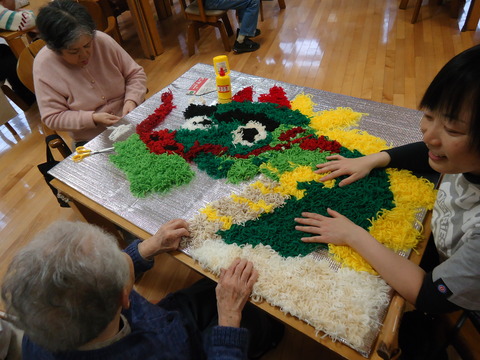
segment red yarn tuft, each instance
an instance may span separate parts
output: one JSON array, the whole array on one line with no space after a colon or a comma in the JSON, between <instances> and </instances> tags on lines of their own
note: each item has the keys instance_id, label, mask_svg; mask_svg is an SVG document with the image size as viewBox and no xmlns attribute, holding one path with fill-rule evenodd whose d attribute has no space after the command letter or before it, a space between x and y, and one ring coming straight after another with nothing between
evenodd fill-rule
<instances>
[{"instance_id":1,"label":"red yarn tuft","mask_svg":"<svg viewBox=\"0 0 480 360\"><path fill-rule=\"evenodd\" d=\"M287 97L285 92L283 88L278 86L273 86L270 90L268 94L263 94L259 96L258 101L260 102L273 103L277 104L282 107L292 108L289 100Z\"/></svg>"},{"instance_id":2,"label":"red yarn tuft","mask_svg":"<svg viewBox=\"0 0 480 360\"><path fill-rule=\"evenodd\" d=\"M279 136L279 140L283 141L287 141L291 139L296 137L298 134L303 133L306 131L304 128L300 127L297 127L290 129L283 133Z\"/></svg>"},{"instance_id":3,"label":"red yarn tuft","mask_svg":"<svg viewBox=\"0 0 480 360\"><path fill-rule=\"evenodd\" d=\"M217 156L221 155L227 152L228 151L228 147L220 146L222 145L208 144L200 145L198 141L195 141L194 145L190 148L190 150L183 156L187 162L192 162L195 157L200 153L209 153L213 154Z\"/></svg>"},{"instance_id":4,"label":"red yarn tuft","mask_svg":"<svg viewBox=\"0 0 480 360\"><path fill-rule=\"evenodd\" d=\"M315 139L311 138L305 139L300 143L300 147L304 150L309 150L313 151L314 150L329 151L333 153L340 153L341 144L336 141L332 141L328 140L323 136L319 137L321 138Z\"/></svg>"},{"instance_id":5,"label":"red yarn tuft","mask_svg":"<svg viewBox=\"0 0 480 360\"><path fill-rule=\"evenodd\" d=\"M156 127L165 120L166 116L176 107L173 103L173 93L170 91L161 94L161 98L162 104L151 114L139 124L138 124L136 128L136 132L145 143L147 141L143 139L148 139L149 135L153 130Z\"/></svg>"},{"instance_id":6,"label":"red yarn tuft","mask_svg":"<svg viewBox=\"0 0 480 360\"><path fill-rule=\"evenodd\" d=\"M232 101L239 102L243 102L247 101L252 102L253 100L253 88L254 87L250 86L243 89L238 92L232 97Z\"/></svg>"}]
</instances>

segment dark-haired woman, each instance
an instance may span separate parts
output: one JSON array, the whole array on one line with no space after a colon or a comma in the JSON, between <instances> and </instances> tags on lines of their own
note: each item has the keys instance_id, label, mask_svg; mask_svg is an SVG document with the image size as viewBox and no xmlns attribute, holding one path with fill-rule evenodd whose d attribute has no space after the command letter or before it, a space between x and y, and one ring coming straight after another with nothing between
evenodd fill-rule
<instances>
[{"instance_id":1,"label":"dark-haired woman","mask_svg":"<svg viewBox=\"0 0 480 360\"><path fill-rule=\"evenodd\" d=\"M297 229L313 235L302 239L307 242L319 242L350 246L366 259L385 281L417 309L417 313L409 313L402 322L408 325L412 338L403 344L410 345L421 336L428 337L435 330L434 319L431 315L462 309L480 311L480 86L480 44L457 55L442 68L429 86L420 103L420 109L425 113L419 125L423 135L423 142L411 144L367 156L351 159L336 155L328 158L329 162L318 165L317 173L328 173L320 180L324 181L344 176L338 186L345 186L366 176L372 169L386 166L417 171L443 174L432 216L432 233L436 249L432 254L437 260L422 268L393 252L378 242L367 232L336 211L328 209L328 216L305 212L297 221ZM446 354L435 353L435 339L426 339L432 343L403 347L403 359L444 359ZM400 341L408 335L405 331L400 331ZM423 313L428 313L431 317L423 317Z\"/></svg>"},{"instance_id":2,"label":"dark-haired woman","mask_svg":"<svg viewBox=\"0 0 480 360\"><path fill-rule=\"evenodd\" d=\"M107 35L95 29L95 24L85 8L76 2L67 0L55 0L40 10L37 19L37 25L41 37L47 44L35 58L33 70L35 89L42 119L45 124L52 129L69 131L70 135L77 144L89 141L102 132L106 127L114 124L143 101L146 93L146 76L143 68L136 63L123 48Z\"/></svg>"}]
</instances>

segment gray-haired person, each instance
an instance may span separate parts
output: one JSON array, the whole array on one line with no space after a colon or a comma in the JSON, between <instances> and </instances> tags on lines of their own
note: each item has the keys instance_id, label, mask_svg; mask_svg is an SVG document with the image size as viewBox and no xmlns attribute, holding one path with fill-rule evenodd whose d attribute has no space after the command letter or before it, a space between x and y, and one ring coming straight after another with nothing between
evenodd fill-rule
<instances>
[{"instance_id":1,"label":"gray-haired person","mask_svg":"<svg viewBox=\"0 0 480 360\"><path fill-rule=\"evenodd\" d=\"M53 0L40 9L36 22L41 37L47 45L35 56L33 68L34 83L37 100L42 121L49 127L56 130L68 131L77 146L92 139L142 103L146 93L146 75L142 67L111 37L95 29L95 23L84 6L72 0Z\"/></svg>"},{"instance_id":2,"label":"gray-haired person","mask_svg":"<svg viewBox=\"0 0 480 360\"><path fill-rule=\"evenodd\" d=\"M16 325L25 331L22 347L23 359L143 359L242 359L259 357L278 343L284 328L260 310L246 303L258 275L251 262L237 258L228 269L222 271L218 285L207 279L201 280L188 288L169 295L155 306L133 290L135 276L152 267L155 255L177 249L181 238L190 234L185 220L177 219L165 223L154 236L142 242L137 239L122 252L113 237L93 225L61 221L51 225L15 256L7 271L2 288L2 297L9 313L16 318Z\"/></svg>"}]
</instances>

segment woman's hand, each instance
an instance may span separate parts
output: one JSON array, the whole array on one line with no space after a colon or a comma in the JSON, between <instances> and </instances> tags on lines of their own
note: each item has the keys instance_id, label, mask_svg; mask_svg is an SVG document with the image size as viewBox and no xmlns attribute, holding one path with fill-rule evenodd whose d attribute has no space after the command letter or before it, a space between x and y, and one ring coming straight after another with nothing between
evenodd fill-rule
<instances>
[{"instance_id":1,"label":"woman's hand","mask_svg":"<svg viewBox=\"0 0 480 360\"><path fill-rule=\"evenodd\" d=\"M222 269L216 290L218 317L218 325L222 326L239 327L241 321L242 311L252 291L254 285L258 278L258 273L253 267L252 263L244 259L236 258L227 270Z\"/></svg>"},{"instance_id":2,"label":"woman's hand","mask_svg":"<svg viewBox=\"0 0 480 360\"><path fill-rule=\"evenodd\" d=\"M387 166L390 161L390 157L388 153L384 152L373 154L357 158L346 158L340 155L333 155L326 158L329 162L317 165L318 170L314 173L322 174L330 171L330 173L321 178L320 181L324 181L331 180L343 175L351 175L342 181L337 185L342 186L347 185L352 183L367 176L374 168Z\"/></svg>"},{"instance_id":3,"label":"woman's hand","mask_svg":"<svg viewBox=\"0 0 480 360\"><path fill-rule=\"evenodd\" d=\"M101 124L106 126L110 126L113 125L120 120L120 117L119 117L115 115L104 112L100 112L102 113L94 113L92 114L92 118L95 124L97 125Z\"/></svg>"},{"instance_id":4,"label":"woman's hand","mask_svg":"<svg viewBox=\"0 0 480 360\"><path fill-rule=\"evenodd\" d=\"M122 117L129 113L130 112L137 107L137 104L132 100L126 100L124 104L122 113Z\"/></svg>"},{"instance_id":5,"label":"woman's hand","mask_svg":"<svg viewBox=\"0 0 480 360\"><path fill-rule=\"evenodd\" d=\"M162 225L156 233L156 234L140 243L138 247L139 251L143 258L150 259L160 253L171 251L178 249L179 244L183 236L189 236L188 223L182 219L174 219Z\"/></svg>"},{"instance_id":6,"label":"woman's hand","mask_svg":"<svg viewBox=\"0 0 480 360\"><path fill-rule=\"evenodd\" d=\"M351 246L351 242L356 238L361 231L366 232L365 230L354 223L344 216L337 212L328 208L327 211L331 217L323 216L319 214L306 212L302 213L303 218L295 218L295 221L304 226L297 225L294 229L312 234L314 234L314 236L300 238L305 242L328 243L336 245L344 245Z\"/></svg>"}]
</instances>

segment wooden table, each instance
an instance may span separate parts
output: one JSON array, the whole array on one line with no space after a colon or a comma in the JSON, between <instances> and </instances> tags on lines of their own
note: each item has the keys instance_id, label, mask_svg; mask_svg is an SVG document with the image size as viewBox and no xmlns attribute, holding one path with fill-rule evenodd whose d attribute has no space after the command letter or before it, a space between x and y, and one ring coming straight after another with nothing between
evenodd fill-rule
<instances>
[{"instance_id":1,"label":"wooden table","mask_svg":"<svg viewBox=\"0 0 480 360\"><path fill-rule=\"evenodd\" d=\"M182 202L181 196L185 189L159 196L151 196L146 199L133 198L124 179L124 175L109 162L107 157L101 156L81 163L73 163L71 159L66 159L50 173L55 177L51 184L69 199L72 206L85 220L115 229L114 224L143 239L154 233L160 224L171 218L181 217L189 219L192 214L176 214L174 207L165 214L160 208L176 197L177 202ZM313 95L318 108L331 108L335 102L339 106L350 106L358 112L369 113L372 118L371 128L367 129L371 134L385 138L392 135L405 143L412 142L422 137L416 125L422 114L417 111L321 91L313 89L305 89L289 84L239 73L232 71L231 78L234 92L253 83L255 91L260 94L265 92L273 85L283 86L290 99L302 92ZM384 321L384 325L371 352L370 359L387 359L394 350L397 332L404 305L404 299L394 295ZM339 341L333 342L330 338L317 336L313 327L291 316L284 314L277 308L264 302L257 305L277 318L347 359L366 359L361 354ZM172 90L176 107L171 116L178 117L191 99L185 94L190 85L200 77L214 77L213 66L198 64L164 90ZM159 105L159 97L157 93L122 120L138 124ZM182 252L176 252L172 254L177 260L205 276L213 278L212 274L203 270L192 258ZM87 145L95 149L109 146L108 134L103 133ZM424 234L427 240L430 232L428 215L424 224ZM419 249L418 254L413 254L412 260L418 264L424 249ZM204 95L207 100L216 98L216 93ZM186 203L187 208L192 207ZM378 123L384 124L383 128Z\"/></svg>"},{"instance_id":2,"label":"wooden table","mask_svg":"<svg viewBox=\"0 0 480 360\"><path fill-rule=\"evenodd\" d=\"M54 179L51 183L64 196L69 199L69 203L78 215L86 221L114 230L113 224L117 225L142 239L146 239L152 235L108 209L100 205L58 179ZM374 360L389 359L397 353L397 340L398 330L405 305L405 300L395 293L390 305L381 330L371 355L369 359ZM356 351L338 341L334 342L330 338L317 336L313 327L294 317L283 313L276 307L271 306L266 301L256 305L276 318L345 358L352 360L361 360L366 358ZM170 254L183 264L203 275L212 279L217 280L211 273L204 270L190 257L178 250ZM417 253L413 252L410 258L413 262L419 264L426 244L424 240ZM428 239L430 232L430 213L424 220L424 237Z\"/></svg>"},{"instance_id":3,"label":"wooden table","mask_svg":"<svg viewBox=\"0 0 480 360\"><path fill-rule=\"evenodd\" d=\"M7 43L16 57L18 58L20 54L26 46L23 37L27 32L25 31L13 31L1 30L0 33L0 37L4 39Z\"/></svg>"},{"instance_id":4,"label":"wooden table","mask_svg":"<svg viewBox=\"0 0 480 360\"><path fill-rule=\"evenodd\" d=\"M18 58L20 54L26 46L26 41L25 37L28 32L33 29L30 29L26 31L16 31L0 30L0 35L7 43L17 58ZM32 10L36 15L39 10L46 2L45 0L30 0L30 4L21 9Z\"/></svg>"}]
</instances>

